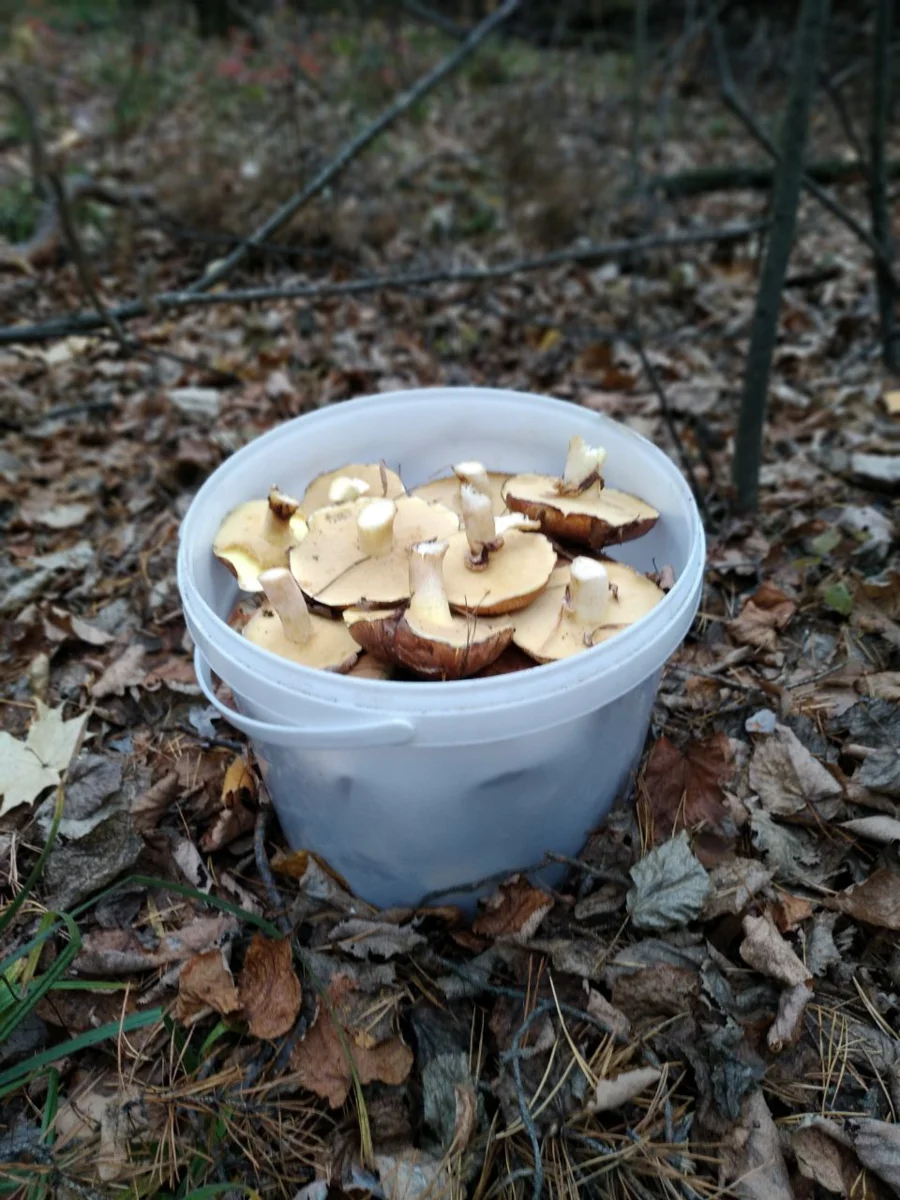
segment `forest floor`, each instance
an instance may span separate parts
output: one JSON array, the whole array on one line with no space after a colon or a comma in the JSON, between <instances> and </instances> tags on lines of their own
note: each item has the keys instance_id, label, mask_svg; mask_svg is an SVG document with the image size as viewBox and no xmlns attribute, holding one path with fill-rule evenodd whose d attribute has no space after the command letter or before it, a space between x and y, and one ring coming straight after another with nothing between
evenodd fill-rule
<instances>
[{"instance_id":1,"label":"forest floor","mask_svg":"<svg viewBox=\"0 0 900 1200\"><path fill-rule=\"evenodd\" d=\"M649 56L638 140L626 56L547 49L494 39L405 116L199 306L171 307L153 298L187 289L454 43L421 25L301 28L288 23L259 50L242 38L217 46L150 22L133 31L24 17L9 32L0 161L0 326L0 361L0 712L0 1192L25 1198L118 1196L491 1197L886 1197L900 1194L900 753L899 395L881 367L874 274L869 249L807 195L783 299L758 516L730 514L730 456L766 216L765 190L719 190L679 198L650 178L766 159L722 104L702 31ZM607 414L653 440L694 475L709 539L705 591L697 622L666 670L640 770L611 820L594 834L558 892L513 877L469 920L452 907L380 912L355 898L314 854L285 847L245 743L202 699L174 575L179 524L201 482L230 454L279 422L353 396L401 388L468 383L550 394ZM865 65L814 110L810 159L848 161L865 129ZM123 327L22 329L97 309L137 299L148 311ZM739 73L759 119L773 127L784 90L777 60L758 80ZM421 276L518 262L557 251L581 251L484 281L425 281ZM70 199L70 231L33 187L34 147ZM728 228L709 240L624 253L610 242ZM224 287L318 288L305 298L228 302ZM866 186L852 174L829 192L867 226Z\"/></svg>"}]
</instances>

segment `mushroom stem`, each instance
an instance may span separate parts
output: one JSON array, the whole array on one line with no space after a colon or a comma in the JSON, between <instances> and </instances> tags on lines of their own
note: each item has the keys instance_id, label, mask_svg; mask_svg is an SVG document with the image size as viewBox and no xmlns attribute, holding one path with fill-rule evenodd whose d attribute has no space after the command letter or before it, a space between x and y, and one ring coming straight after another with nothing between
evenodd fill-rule
<instances>
[{"instance_id":1,"label":"mushroom stem","mask_svg":"<svg viewBox=\"0 0 900 1200\"><path fill-rule=\"evenodd\" d=\"M393 546L393 526L397 511L396 506L391 499L377 499L369 502L362 508L357 517L358 548L368 557L380 557L390 552Z\"/></svg>"},{"instance_id":2,"label":"mushroom stem","mask_svg":"<svg viewBox=\"0 0 900 1200\"><path fill-rule=\"evenodd\" d=\"M362 479L346 476L341 476L332 481L328 491L328 499L330 504L341 504L353 502L367 494L370 490L369 484Z\"/></svg>"},{"instance_id":3,"label":"mushroom stem","mask_svg":"<svg viewBox=\"0 0 900 1200\"><path fill-rule=\"evenodd\" d=\"M587 557L576 557L571 564L570 575L565 608L568 617L581 625L594 626L601 624L606 617L610 600L610 587L608 573L603 564Z\"/></svg>"},{"instance_id":4,"label":"mushroom stem","mask_svg":"<svg viewBox=\"0 0 900 1200\"><path fill-rule=\"evenodd\" d=\"M411 595L408 614L415 621L443 626L452 626L453 620L443 581L442 564L448 547L445 541L434 541L415 544L411 549L409 564L409 579Z\"/></svg>"},{"instance_id":5,"label":"mushroom stem","mask_svg":"<svg viewBox=\"0 0 900 1200\"><path fill-rule=\"evenodd\" d=\"M606 450L600 447L591 447L581 437L577 435L570 440L560 491L565 494L578 494L600 479L600 470L607 456Z\"/></svg>"},{"instance_id":6,"label":"mushroom stem","mask_svg":"<svg viewBox=\"0 0 900 1200\"><path fill-rule=\"evenodd\" d=\"M482 493L470 484L462 484L460 492L464 527L469 548L466 564L472 571L486 568L490 552L498 550L503 546L503 539L498 535L493 510L493 503L490 495Z\"/></svg>"},{"instance_id":7,"label":"mushroom stem","mask_svg":"<svg viewBox=\"0 0 900 1200\"><path fill-rule=\"evenodd\" d=\"M273 485L268 494L268 507L265 514L263 536L272 539L283 537L289 526L290 520L296 513L299 507L299 502L279 489L277 485Z\"/></svg>"},{"instance_id":8,"label":"mushroom stem","mask_svg":"<svg viewBox=\"0 0 900 1200\"><path fill-rule=\"evenodd\" d=\"M483 495L491 497L491 489L487 471L482 463L475 461L467 461L453 465L453 470L462 485L469 485Z\"/></svg>"},{"instance_id":9,"label":"mushroom stem","mask_svg":"<svg viewBox=\"0 0 900 1200\"><path fill-rule=\"evenodd\" d=\"M272 568L259 574L259 580L268 601L277 614L282 624L286 638L290 641L300 645L306 644L312 635L312 624L303 593L290 570L283 568Z\"/></svg>"}]
</instances>

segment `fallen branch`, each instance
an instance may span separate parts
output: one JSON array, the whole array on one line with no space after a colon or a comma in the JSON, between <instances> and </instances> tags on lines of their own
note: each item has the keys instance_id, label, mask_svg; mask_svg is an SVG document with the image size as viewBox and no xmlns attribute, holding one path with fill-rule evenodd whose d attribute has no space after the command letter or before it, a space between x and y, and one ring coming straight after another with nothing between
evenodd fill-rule
<instances>
[{"instance_id":1,"label":"fallen branch","mask_svg":"<svg viewBox=\"0 0 900 1200\"><path fill-rule=\"evenodd\" d=\"M265 302L277 299L306 300L421 287L437 284L478 284L574 263L584 266L595 266L613 260L627 260L650 250L675 249L707 243L722 243L742 240L764 230L767 222L758 221L579 247L534 257L510 260L482 268L447 268L388 276L377 276L338 283L329 282L282 286L276 285L217 292L173 291L158 294L147 303L136 299L107 312L122 323L146 315L149 311L160 312L204 306ZM58 317L41 324L0 327L0 345L35 342L93 332L107 324L93 312Z\"/></svg>"},{"instance_id":2,"label":"fallen branch","mask_svg":"<svg viewBox=\"0 0 900 1200\"><path fill-rule=\"evenodd\" d=\"M470 32L458 47L407 91L399 96L372 122L354 138L302 189L296 193L223 260L192 285L190 292L204 292L229 275L258 242L267 240L290 220L307 204L330 185L360 153L370 146L395 120L423 98L467 59L481 43L518 9L521 0L506 0L496 10Z\"/></svg>"},{"instance_id":3,"label":"fallen branch","mask_svg":"<svg viewBox=\"0 0 900 1200\"><path fill-rule=\"evenodd\" d=\"M646 189L660 193L667 199L687 198L717 191L746 190L768 191L772 187L777 168L770 164L733 165L718 165L649 178L646 182ZM819 161L806 164L804 174L807 179L823 185L866 182L868 174L864 163L839 159ZM892 160L886 164L886 178L890 180L900 178L900 160Z\"/></svg>"}]
</instances>

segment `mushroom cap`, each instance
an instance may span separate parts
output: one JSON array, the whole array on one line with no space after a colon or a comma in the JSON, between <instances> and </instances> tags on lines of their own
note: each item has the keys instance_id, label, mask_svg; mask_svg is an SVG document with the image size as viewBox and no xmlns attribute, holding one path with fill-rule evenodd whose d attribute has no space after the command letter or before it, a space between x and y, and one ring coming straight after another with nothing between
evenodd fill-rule
<instances>
[{"instance_id":1,"label":"mushroom cap","mask_svg":"<svg viewBox=\"0 0 900 1200\"><path fill-rule=\"evenodd\" d=\"M419 486L410 493L431 503L439 503L461 516L460 479L454 474ZM502 494L504 485L511 477L508 473L488 472L494 516L507 512L507 506Z\"/></svg>"},{"instance_id":2,"label":"mushroom cap","mask_svg":"<svg viewBox=\"0 0 900 1200\"><path fill-rule=\"evenodd\" d=\"M399 476L394 472L378 463L362 464L353 463L319 475L307 486L301 502L301 508L308 517L314 512L333 503L329 498L329 491L333 482L342 476L367 483L370 489L366 494L366 499L381 498L393 499L405 494L405 488Z\"/></svg>"},{"instance_id":3,"label":"mushroom cap","mask_svg":"<svg viewBox=\"0 0 900 1200\"><path fill-rule=\"evenodd\" d=\"M611 638L646 615L664 598L664 594L654 582L628 565L609 560L603 562L612 588L606 617L600 625L580 623L566 608L569 569L558 567L551 583L535 603L517 616L514 644L540 663L555 661L585 651Z\"/></svg>"},{"instance_id":4,"label":"mushroom cap","mask_svg":"<svg viewBox=\"0 0 900 1200\"><path fill-rule=\"evenodd\" d=\"M513 528L503 533L503 547L490 553L485 566L476 571L468 567L469 547L465 531L448 538L448 549L443 566L444 585L451 608L484 616L512 613L527 606L546 586L557 561L556 552L547 538L541 534Z\"/></svg>"},{"instance_id":5,"label":"mushroom cap","mask_svg":"<svg viewBox=\"0 0 900 1200\"><path fill-rule=\"evenodd\" d=\"M377 656L408 667L424 677L449 680L468 677L484 669L500 656L510 643L514 632L512 624L494 620L471 617L455 616L449 625L430 621L415 620L402 608L368 611L353 609L344 610L344 619L353 637L364 649Z\"/></svg>"},{"instance_id":6,"label":"mushroom cap","mask_svg":"<svg viewBox=\"0 0 900 1200\"><path fill-rule=\"evenodd\" d=\"M243 629L243 636L255 644L281 657L307 667L342 673L352 667L360 653L360 647L350 635L344 623L310 614L311 633L308 641L301 643L290 640L286 635L281 620L271 607L264 606L252 617Z\"/></svg>"},{"instance_id":7,"label":"mushroom cap","mask_svg":"<svg viewBox=\"0 0 900 1200\"><path fill-rule=\"evenodd\" d=\"M273 505L269 499L254 499L241 504L229 512L220 525L213 542L213 554L228 567L236 577L240 588L245 591L260 592L262 588L258 581L259 574L274 567L287 566L290 549L305 538L307 526L302 514L295 510L291 515L289 505L280 503Z\"/></svg>"},{"instance_id":8,"label":"mushroom cap","mask_svg":"<svg viewBox=\"0 0 900 1200\"><path fill-rule=\"evenodd\" d=\"M319 509L310 516L308 536L290 553L291 572L308 597L331 608L344 608L366 602L378 605L394 605L409 598L409 547L417 542L444 538L458 530L458 517L447 509L414 497L400 496L396 501L392 548L385 554L370 558L359 549L357 523L360 512L373 502L369 498L343 505Z\"/></svg>"},{"instance_id":9,"label":"mushroom cap","mask_svg":"<svg viewBox=\"0 0 900 1200\"><path fill-rule=\"evenodd\" d=\"M648 504L631 494L606 487L599 480L580 493L572 495L560 494L558 478L535 474L520 474L508 480L503 493L505 502L511 510L521 512L540 521L543 532L551 536L586 544L596 548L632 540L648 532L657 522L660 514Z\"/></svg>"},{"instance_id":10,"label":"mushroom cap","mask_svg":"<svg viewBox=\"0 0 900 1200\"><path fill-rule=\"evenodd\" d=\"M380 680L387 680L391 678L393 671L392 664L379 658L372 654L363 651L355 662L346 673L351 677Z\"/></svg>"}]
</instances>

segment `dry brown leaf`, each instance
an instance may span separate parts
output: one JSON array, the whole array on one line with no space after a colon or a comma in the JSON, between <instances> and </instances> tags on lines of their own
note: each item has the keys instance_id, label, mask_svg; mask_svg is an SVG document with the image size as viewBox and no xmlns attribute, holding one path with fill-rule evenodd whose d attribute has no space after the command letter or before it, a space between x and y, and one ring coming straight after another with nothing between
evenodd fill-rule
<instances>
[{"instance_id":1,"label":"dry brown leaf","mask_svg":"<svg viewBox=\"0 0 900 1200\"><path fill-rule=\"evenodd\" d=\"M216 816L211 826L200 839L200 848L207 853L223 848L254 828L256 816L249 806L255 805L257 794L256 779L242 756L236 756L228 766L223 781L221 799L222 809Z\"/></svg>"},{"instance_id":2,"label":"dry brown leaf","mask_svg":"<svg viewBox=\"0 0 900 1200\"><path fill-rule=\"evenodd\" d=\"M888 868L879 868L864 882L839 893L828 902L828 907L833 907L855 919L877 927L900 932L900 875Z\"/></svg>"},{"instance_id":3,"label":"dry brown leaf","mask_svg":"<svg viewBox=\"0 0 900 1200\"><path fill-rule=\"evenodd\" d=\"M231 971L221 949L214 949L192 957L184 966L179 977L179 988L175 1011L176 1018L188 1025L212 1009L225 1017L240 1009L241 1004Z\"/></svg>"},{"instance_id":4,"label":"dry brown leaf","mask_svg":"<svg viewBox=\"0 0 900 1200\"><path fill-rule=\"evenodd\" d=\"M527 940L534 935L553 905L553 899L546 892L534 887L523 876L517 876L502 885L487 901L485 908L473 923L473 931L481 936Z\"/></svg>"},{"instance_id":5,"label":"dry brown leaf","mask_svg":"<svg viewBox=\"0 0 900 1200\"><path fill-rule=\"evenodd\" d=\"M773 583L766 581L745 603L737 618L727 624L728 631L739 642L769 651L776 650L778 643L777 632L785 628L797 610L796 604Z\"/></svg>"},{"instance_id":6,"label":"dry brown leaf","mask_svg":"<svg viewBox=\"0 0 900 1200\"><path fill-rule=\"evenodd\" d=\"M132 930L119 928L99 929L85 934L74 967L81 974L100 975L146 971L188 959L193 955L219 945L228 937L238 933L239 925L235 918L228 916L197 917L181 928L165 934L153 949L148 948Z\"/></svg>"},{"instance_id":7,"label":"dry brown leaf","mask_svg":"<svg viewBox=\"0 0 900 1200\"><path fill-rule=\"evenodd\" d=\"M791 988L799 984L806 984L810 977L807 968L784 939L768 916L758 917L747 915L742 922L745 937L739 948L740 957L755 970Z\"/></svg>"},{"instance_id":8,"label":"dry brown leaf","mask_svg":"<svg viewBox=\"0 0 900 1200\"><path fill-rule=\"evenodd\" d=\"M758 794L763 807L767 812L778 815L790 815L811 809L825 819L832 819L842 807L842 787L823 765L806 749L789 727L778 724L773 734L760 738L755 747L749 770L749 786Z\"/></svg>"},{"instance_id":9,"label":"dry brown leaf","mask_svg":"<svg viewBox=\"0 0 900 1200\"><path fill-rule=\"evenodd\" d=\"M145 792L134 800L131 807L131 815L138 833L146 833L155 828L164 812L168 809L181 789L177 772L170 771L154 784Z\"/></svg>"},{"instance_id":10,"label":"dry brown leaf","mask_svg":"<svg viewBox=\"0 0 900 1200\"><path fill-rule=\"evenodd\" d=\"M699 992L698 974L692 969L661 963L620 976L611 982L612 1003L632 1020L653 1016L668 1016L688 1011Z\"/></svg>"},{"instance_id":11,"label":"dry brown leaf","mask_svg":"<svg viewBox=\"0 0 900 1200\"><path fill-rule=\"evenodd\" d=\"M593 1097L587 1103L587 1110L591 1112L603 1112L619 1108L657 1082L661 1076L661 1070L645 1067L622 1072L613 1079L602 1078L598 1080Z\"/></svg>"},{"instance_id":12,"label":"dry brown leaf","mask_svg":"<svg viewBox=\"0 0 900 1200\"><path fill-rule=\"evenodd\" d=\"M302 995L300 982L292 967L292 951L290 938L275 940L256 933L245 956L238 984L240 1001L251 1035L262 1039L271 1040L289 1032L293 1026L300 1009Z\"/></svg>"},{"instance_id":13,"label":"dry brown leaf","mask_svg":"<svg viewBox=\"0 0 900 1200\"><path fill-rule=\"evenodd\" d=\"M725 1149L726 1155L725 1174L731 1186L728 1193L742 1200L795 1200L782 1151L780 1135L761 1091L755 1091L744 1102L741 1121L730 1131Z\"/></svg>"},{"instance_id":14,"label":"dry brown leaf","mask_svg":"<svg viewBox=\"0 0 900 1200\"><path fill-rule=\"evenodd\" d=\"M811 1126L793 1129L790 1134L790 1144L800 1173L803 1177L814 1181L827 1191L849 1197L852 1184L859 1171L852 1154L821 1130Z\"/></svg>"},{"instance_id":15,"label":"dry brown leaf","mask_svg":"<svg viewBox=\"0 0 900 1200\"><path fill-rule=\"evenodd\" d=\"M396 1086L404 1082L412 1068L413 1052L395 1035L373 1046L361 1045L354 1031L344 1025L348 998L355 989L353 981L345 975L335 975L327 988L327 1002L320 1001L313 1025L291 1055L291 1068L299 1073L301 1083L305 1088L326 1099L332 1108L339 1108L346 1100L352 1084L352 1076L349 1055L351 1055L361 1083L366 1084L376 1080Z\"/></svg>"},{"instance_id":16,"label":"dry brown leaf","mask_svg":"<svg viewBox=\"0 0 900 1200\"><path fill-rule=\"evenodd\" d=\"M772 1053L778 1053L786 1046L792 1044L799 1035L802 1018L806 1008L813 994L812 989L803 982L785 990L780 994L777 1016L767 1034L767 1044Z\"/></svg>"},{"instance_id":17,"label":"dry brown leaf","mask_svg":"<svg viewBox=\"0 0 900 1200\"><path fill-rule=\"evenodd\" d=\"M812 904L804 898L787 893L780 893L778 902L771 906L771 914L778 929L782 934L789 932L813 915L814 910Z\"/></svg>"},{"instance_id":18,"label":"dry brown leaf","mask_svg":"<svg viewBox=\"0 0 900 1200\"><path fill-rule=\"evenodd\" d=\"M858 691L875 699L883 699L891 701L900 701L900 671L885 671L862 677L857 686Z\"/></svg>"},{"instance_id":19,"label":"dry brown leaf","mask_svg":"<svg viewBox=\"0 0 900 1200\"><path fill-rule=\"evenodd\" d=\"M708 896L701 914L703 921L727 914L735 915L741 912L758 892L769 884L774 873L757 860L738 857L714 867L710 874L710 887Z\"/></svg>"},{"instance_id":20,"label":"dry brown leaf","mask_svg":"<svg viewBox=\"0 0 900 1200\"><path fill-rule=\"evenodd\" d=\"M839 827L856 836L886 845L900 840L900 820L886 815L878 815L842 822Z\"/></svg>"},{"instance_id":21,"label":"dry brown leaf","mask_svg":"<svg viewBox=\"0 0 900 1200\"><path fill-rule=\"evenodd\" d=\"M705 739L690 741L682 751L664 736L657 741L648 761L640 783L641 804L649 817L648 825L652 829L654 843L661 843L683 828L692 829L699 826L718 830L727 814L722 786L729 778L733 769L730 741L724 733L717 733Z\"/></svg>"},{"instance_id":22,"label":"dry brown leaf","mask_svg":"<svg viewBox=\"0 0 900 1200\"><path fill-rule=\"evenodd\" d=\"M900 1125L869 1118L852 1118L847 1123L854 1149L861 1163L869 1170L888 1185L895 1195L900 1195Z\"/></svg>"},{"instance_id":23,"label":"dry brown leaf","mask_svg":"<svg viewBox=\"0 0 900 1200\"><path fill-rule=\"evenodd\" d=\"M591 988L585 979L584 984L587 994L586 1011L610 1033L615 1037L626 1039L630 1034L630 1023L627 1017L598 991Z\"/></svg>"},{"instance_id":24,"label":"dry brown leaf","mask_svg":"<svg viewBox=\"0 0 900 1200\"><path fill-rule=\"evenodd\" d=\"M146 674L141 664L145 654L144 647L137 642L126 648L122 655L112 663L91 686L91 694L98 700L112 695L123 696L128 688L142 683Z\"/></svg>"},{"instance_id":25,"label":"dry brown leaf","mask_svg":"<svg viewBox=\"0 0 900 1200\"><path fill-rule=\"evenodd\" d=\"M460 1154L468 1147L477 1128L478 1114L477 1098L474 1087L470 1084L454 1084L455 1116L453 1135L447 1153L448 1157L453 1155Z\"/></svg>"},{"instance_id":26,"label":"dry brown leaf","mask_svg":"<svg viewBox=\"0 0 900 1200\"><path fill-rule=\"evenodd\" d=\"M113 635L92 625L84 620L57 607L51 607L44 621L44 628L51 640L58 641L70 636L89 645L103 646L114 640Z\"/></svg>"}]
</instances>

